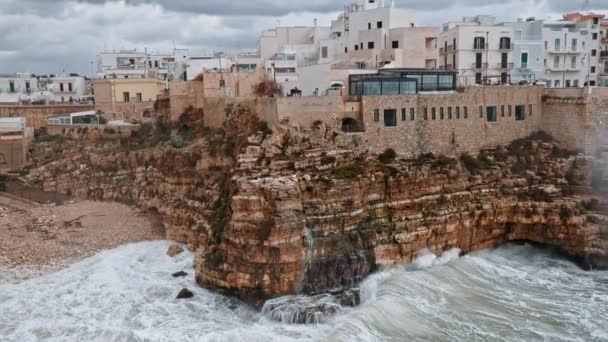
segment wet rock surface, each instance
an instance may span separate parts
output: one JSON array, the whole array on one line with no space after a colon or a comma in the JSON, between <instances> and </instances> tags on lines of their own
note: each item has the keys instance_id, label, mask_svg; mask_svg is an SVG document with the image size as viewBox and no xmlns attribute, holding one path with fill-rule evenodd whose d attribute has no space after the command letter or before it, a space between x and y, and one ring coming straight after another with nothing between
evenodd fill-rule
<instances>
[{"instance_id":1,"label":"wet rock surface","mask_svg":"<svg viewBox=\"0 0 608 342\"><path fill-rule=\"evenodd\" d=\"M325 321L342 310L342 306L338 302L335 297L329 294L324 294L315 296L288 296L266 301L262 309L263 314L275 321L287 324L317 324Z\"/></svg>"},{"instance_id":2,"label":"wet rock surface","mask_svg":"<svg viewBox=\"0 0 608 342\"><path fill-rule=\"evenodd\" d=\"M182 253L185 250L181 247L176 245L171 245L168 249L166 254L170 257L174 257Z\"/></svg>"},{"instance_id":3,"label":"wet rock surface","mask_svg":"<svg viewBox=\"0 0 608 342\"><path fill-rule=\"evenodd\" d=\"M174 273L173 272L172 277L176 278L189 276L187 275L189 274L183 271L179 271L179 272Z\"/></svg>"}]
</instances>

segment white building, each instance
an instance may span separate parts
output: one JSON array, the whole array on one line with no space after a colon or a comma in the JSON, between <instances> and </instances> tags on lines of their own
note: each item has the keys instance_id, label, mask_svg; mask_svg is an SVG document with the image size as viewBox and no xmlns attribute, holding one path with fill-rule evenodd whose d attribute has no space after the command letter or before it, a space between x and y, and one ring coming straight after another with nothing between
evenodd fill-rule
<instances>
[{"instance_id":1,"label":"white building","mask_svg":"<svg viewBox=\"0 0 608 342\"><path fill-rule=\"evenodd\" d=\"M526 20L520 19L516 22L505 22L498 25L513 27L514 31L513 50L513 59L514 67L511 74L511 83L523 82L532 83L544 80L545 70L544 66L545 52L545 47L543 35L544 25L544 21L531 18Z\"/></svg>"},{"instance_id":2,"label":"white building","mask_svg":"<svg viewBox=\"0 0 608 342\"><path fill-rule=\"evenodd\" d=\"M53 95L52 101L57 103L76 102L84 101L85 97L89 94L85 77L81 76L58 76L50 78L50 82L46 85L46 90Z\"/></svg>"},{"instance_id":3,"label":"white building","mask_svg":"<svg viewBox=\"0 0 608 342\"><path fill-rule=\"evenodd\" d=\"M188 50L180 49L175 49L172 54L157 54L133 50L124 50L100 53L97 57L97 78L107 79L108 78L139 78L156 77L160 79L167 80L182 78L185 71L185 65L189 58L188 54Z\"/></svg>"},{"instance_id":4,"label":"white building","mask_svg":"<svg viewBox=\"0 0 608 342\"><path fill-rule=\"evenodd\" d=\"M575 22L562 20L564 21L545 22L544 27L545 61L545 73L544 77L548 87L581 87L588 84L587 80L590 75L591 70L589 60L589 37L586 32L579 30ZM595 85L596 80L592 80L591 85Z\"/></svg>"},{"instance_id":5,"label":"white building","mask_svg":"<svg viewBox=\"0 0 608 342\"><path fill-rule=\"evenodd\" d=\"M186 63L187 66L186 69L187 80L192 80L202 73L209 72L230 72L234 66L234 62L230 58L220 55L216 56L202 55L197 56L190 56Z\"/></svg>"},{"instance_id":6,"label":"white building","mask_svg":"<svg viewBox=\"0 0 608 342\"><path fill-rule=\"evenodd\" d=\"M495 26L495 17L485 16L479 16L472 18L465 18L459 23L446 23L439 37L439 65L441 69L458 71L459 85L509 83L514 66L513 59L513 40L514 32L513 27L505 26Z\"/></svg>"},{"instance_id":7,"label":"white building","mask_svg":"<svg viewBox=\"0 0 608 342\"><path fill-rule=\"evenodd\" d=\"M0 75L0 103L5 104L17 104L26 102L30 102L33 94L37 94L43 90L38 79L34 75L27 73L18 73L13 75Z\"/></svg>"}]
</instances>

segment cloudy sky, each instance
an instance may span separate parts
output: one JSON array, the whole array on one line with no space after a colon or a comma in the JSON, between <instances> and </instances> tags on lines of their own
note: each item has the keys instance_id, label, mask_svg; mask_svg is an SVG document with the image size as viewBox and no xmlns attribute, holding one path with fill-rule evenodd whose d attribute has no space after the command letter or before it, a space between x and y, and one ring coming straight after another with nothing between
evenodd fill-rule
<instances>
[{"instance_id":1,"label":"cloudy sky","mask_svg":"<svg viewBox=\"0 0 608 342\"><path fill-rule=\"evenodd\" d=\"M312 25L314 18L318 18L320 24L327 25L350 0L0 0L0 73L22 72L47 73L76 72L90 76L96 55L99 51L137 48L143 50L146 46L150 51L169 52L175 47L187 48L194 52L239 51L255 49L259 31L278 25ZM416 10L419 25L440 26L441 22L459 20L463 15L486 14L496 15L501 21L513 20L519 17L535 16L539 18L558 19L561 12L582 10L585 0L396 0L397 6ZM608 0L590 0L590 10L608 13Z\"/></svg>"}]
</instances>

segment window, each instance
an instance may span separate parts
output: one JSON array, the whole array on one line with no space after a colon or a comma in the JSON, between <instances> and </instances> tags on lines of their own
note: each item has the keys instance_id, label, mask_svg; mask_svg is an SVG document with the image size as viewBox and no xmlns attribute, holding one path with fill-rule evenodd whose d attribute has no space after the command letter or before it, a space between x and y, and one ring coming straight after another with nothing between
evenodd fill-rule
<instances>
[{"instance_id":1,"label":"window","mask_svg":"<svg viewBox=\"0 0 608 342\"><path fill-rule=\"evenodd\" d=\"M423 109L423 118L424 120L428 120L428 109L429 108L425 107Z\"/></svg>"},{"instance_id":2,"label":"window","mask_svg":"<svg viewBox=\"0 0 608 342\"><path fill-rule=\"evenodd\" d=\"M515 106L515 120L520 121L521 121L525 119L525 106L523 105L519 105Z\"/></svg>"},{"instance_id":3,"label":"window","mask_svg":"<svg viewBox=\"0 0 608 342\"><path fill-rule=\"evenodd\" d=\"M324 46L322 47L321 48L321 58L327 58L328 56L328 47Z\"/></svg>"},{"instance_id":4,"label":"window","mask_svg":"<svg viewBox=\"0 0 608 342\"><path fill-rule=\"evenodd\" d=\"M548 41L545 41L545 47L544 45L546 51L547 49L548 51Z\"/></svg>"},{"instance_id":5,"label":"window","mask_svg":"<svg viewBox=\"0 0 608 342\"><path fill-rule=\"evenodd\" d=\"M483 118L484 111L484 107L483 106L479 106L479 114L480 118Z\"/></svg>"},{"instance_id":6,"label":"window","mask_svg":"<svg viewBox=\"0 0 608 342\"><path fill-rule=\"evenodd\" d=\"M559 51L561 46L561 39L557 38L554 41L554 50Z\"/></svg>"},{"instance_id":7,"label":"window","mask_svg":"<svg viewBox=\"0 0 608 342\"><path fill-rule=\"evenodd\" d=\"M448 119L451 120L452 118L452 107L448 107Z\"/></svg>"},{"instance_id":8,"label":"window","mask_svg":"<svg viewBox=\"0 0 608 342\"><path fill-rule=\"evenodd\" d=\"M577 49L577 39L572 39L571 49L574 51L578 50Z\"/></svg>"},{"instance_id":9,"label":"window","mask_svg":"<svg viewBox=\"0 0 608 342\"><path fill-rule=\"evenodd\" d=\"M374 111L374 122L379 122L379 111L380 110L376 109Z\"/></svg>"},{"instance_id":10,"label":"window","mask_svg":"<svg viewBox=\"0 0 608 342\"><path fill-rule=\"evenodd\" d=\"M60 92L64 92L64 84L62 83L60 83Z\"/></svg>"},{"instance_id":11,"label":"window","mask_svg":"<svg viewBox=\"0 0 608 342\"><path fill-rule=\"evenodd\" d=\"M497 107L495 106L488 106L487 109L486 114L487 112L487 122L496 122L497 120Z\"/></svg>"},{"instance_id":12,"label":"window","mask_svg":"<svg viewBox=\"0 0 608 342\"><path fill-rule=\"evenodd\" d=\"M26 81L25 84L26 90L27 92L31 91L31 85L29 81Z\"/></svg>"},{"instance_id":13,"label":"window","mask_svg":"<svg viewBox=\"0 0 608 342\"><path fill-rule=\"evenodd\" d=\"M410 121L415 121L415 110L414 108L410 108Z\"/></svg>"},{"instance_id":14,"label":"window","mask_svg":"<svg viewBox=\"0 0 608 342\"><path fill-rule=\"evenodd\" d=\"M359 46L357 45L355 45L354 50L357 51L359 50Z\"/></svg>"},{"instance_id":15,"label":"window","mask_svg":"<svg viewBox=\"0 0 608 342\"><path fill-rule=\"evenodd\" d=\"M377 28L380 29L384 26L383 25L382 21L378 21L377 24Z\"/></svg>"},{"instance_id":16,"label":"window","mask_svg":"<svg viewBox=\"0 0 608 342\"><path fill-rule=\"evenodd\" d=\"M560 86L560 81L558 80L554 80L554 86L555 88L559 88Z\"/></svg>"},{"instance_id":17,"label":"window","mask_svg":"<svg viewBox=\"0 0 608 342\"><path fill-rule=\"evenodd\" d=\"M68 83L68 91L71 92L73 91L73 88L72 83Z\"/></svg>"},{"instance_id":18,"label":"window","mask_svg":"<svg viewBox=\"0 0 608 342\"><path fill-rule=\"evenodd\" d=\"M592 74L596 73L596 67L595 66L591 66L590 71Z\"/></svg>"},{"instance_id":19,"label":"window","mask_svg":"<svg viewBox=\"0 0 608 342\"><path fill-rule=\"evenodd\" d=\"M14 93L16 91L15 86L15 82L13 81L9 81L9 92Z\"/></svg>"},{"instance_id":20,"label":"window","mask_svg":"<svg viewBox=\"0 0 608 342\"><path fill-rule=\"evenodd\" d=\"M501 117L505 117L505 107L503 104L501 107Z\"/></svg>"},{"instance_id":21,"label":"window","mask_svg":"<svg viewBox=\"0 0 608 342\"><path fill-rule=\"evenodd\" d=\"M571 67L572 69L576 69L577 59L577 57L576 56L572 56L571 59Z\"/></svg>"},{"instance_id":22,"label":"window","mask_svg":"<svg viewBox=\"0 0 608 342\"><path fill-rule=\"evenodd\" d=\"M599 23L599 18L593 18L593 24L596 25Z\"/></svg>"},{"instance_id":23,"label":"window","mask_svg":"<svg viewBox=\"0 0 608 342\"><path fill-rule=\"evenodd\" d=\"M511 117L512 117L512 105L508 105L508 116Z\"/></svg>"},{"instance_id":24,"label":"window","mask_svg":"<svg viewBox=\"0 0 608 342\"><path fill-rule=\"evenodd\" d=\"M123 92L123 102L130 102L130 93L128 92Z\"/></svg>"},{"instance_id":25,"label":"window","mask_svg":"<svg viewBox=\"0 0 608 342\"><path fill-rule=\"evenodd\" d=\"M482 74L479 72L475 74L475 80L476 84L482 84Z\"/></svg>"},{"instance_id":26,"label":"window","mask_svg":"<svg viewBox=\"0 0 608 342\"><path fill-rule=\"evenodd\" d=\"M143 100L142 93L136 93L136 96L137 102L143 102Z\"/></svg>"},{"instance_id":27,"label":"window","mask_svg":"<svg viewBox=\"0 0 608 342\"><path fill-rule=\"evenodd\" d=\"M505 69L508 68L508 53L502 53L501 56L501 68Z\"/></svg>"},{"instance_id":28,"label":"window","mask_svg":"<svg viewBox=\"0 0 608 342\"><path fill-rule=\"evenodd\" d=\"M371 30L371 23L368 23L368 30Z\"/></svg>"},{"instance_id":29,"label":"window","mask_svg":"<svg viewBox=\"0 0 608 342\"><path fill-rule=\"evenodd\" d=\"M596 49L592 49L591 51L591 55L593 56L597 56L597 50Z\"/></svg>"},{"instance_id":30,"label":"window","mask_svg":"<svg viewBox=\"0 0 608 342\"><path fill-rule=\"evenodd\" d=\"M368 42L368 49L374 49L374 42Z\"/></svg>"},{"instance_id":31,"label":"window","mask_svg":"<svg viewBox=\"0 0 608 342\"><path fill-rule=\"evenodd\" d=\"M592 33L592 38L593 40L597 40L598 38L598 33Z\"/></svg>"},{"instance_id":32,"label":"window","mask_svg":"<svg viewBox=\"0 0 608 342\"><path fill-rule=\"evenodd\" d=\"M455 114L456 112L456 119L460 119L460 107L456 107Z\"/></svg>"},{"instance_id":33,"label":"window","mask_svg":"<svg viewBox=\"0 0 608 342\"><path fill-rule=\"evenodd\" d=\"M384 123L386 127L393 127L397 126L396 110L394 109L386 109L388 110L384 110Z\"/></svg>"},{"instance_id":34,"label":"window","mask_svg":"<svg viewBox=\"0 0 608 342\"><path fill-rule=\"evenodd\" d=\"M577 79L573 81L573 87L579 87L579 80Z\"/></svg>"},{"instance_id":35,"label":"window","mask_svg":"<svg viewBox=\"0 0 608 342\"><path fill-rule=\"evenodd\" d=\"M533 105L531 104L527 107L529 107L528 114L530 116L534 115L533 114Z\"/></svg>"},{"instance_id":36,"label":"window","mask_svg":"<svg viewBox=\"0 0 608 342\"><path fill-rule=\"evenodd\" d=\"M401 113L401 117L402 121L406 121L406 119L407 113L406 108L402 108Z\"/></svg>"},{"instance_id":37,"label":"window","mask_svg":"<svg viewBox=\"0 0 608 342\"><path fill-rule=\"evenodd\" d=\"M345 54L346 53L348 53L348 49L346 46L344 49Z\"/></svg>"},{"instance_id":38,"label":"window","mask_svg":"<svg viewBox=\"0 0 608 342\"><path fill-rule=\"evenodd\" d=\"M463 110L464 119L467 119L468 117L468 108L469 107L465 106L464 105Z\"/></svg>"},{"instance_id":39,"label":"window","mask_svg":"<svg viewBox=\"0 0 608 342\"><path fill-rule=\"evenodd\" d=\"M431 116L432 120L436 120L436 108L432 108L431 112Z\"/></svg>"},{"instance_id":40,"label":"window","mask_svg":"<svg viewBox=\"0 0 608 342\"><path fill-rule=\"evenodd\" d=\"M385 95L398 95L399 93L399 82L398 80L392 81L384 80L386 81L382 81L382 94Z\"/></svg>"},{"instance_id":41,"label":"window","mask_svg":"<svg viewBox=\"0 0 608 342\"><path fill-rule=\"evenodd\" d=\"M560 56L554 56L554 68L559 68L560 60Z\"/></svg>"},{"instance_id":42,"label":"window","mask_svg":"<svg viewBox=\"0 0 608 342\"><path fill-rule=\"evenodd\" d=\"M483 37L475 37L474 40L474 49L485 49L485 38Z\"/></svg>"},{"instance_id":43,"label":"window","mask_svg":"<svg viewBox=\"0 0 608 342\"><path fill-rule=\"evenodd\" d=\"M399 47L399 42L398 40L396 41L392 41L392 48L394 49L398 49Z\"/></svg>"},{"instance_id":44,"label":"window","mask_svg":"<svg viewBox=\"0 0 608 342\"><path fill-rule=\"evenodd\" d=\"M440 107L440 120L444 120L444 108L442 107Z\"/></svg>"},{"instance_id":45,"label":"window","mask_svg":"<svg viewBox=\"0 0 608 342\"><path fill-rule=\"evenodd\" d=\"M500 49L505 50L507 50L511 48L511 39L508 37L501 37L500 40Z\"/></svg>"},{"instance_id":46,"label":"window","mask_svg":"<svg viewBox=\"0 0 608 342\"><path fill-rule=\"evenodd\" d=\"M590 81L589 85L590 83L590 86L596 86L596 81Z\"/></svg>"},{"instance_id":47,"label":"window","mask_svg":"<svg viewBox=\"0 0 608 342\"><path fill-rule=\"evenodd\" d=\"M481 53L477 53L476 56L476 61L475 66L477 69L481 69L482 67L482 55Z\"/></svg>"},{"instance_id":48,"label":"window","mask_svg":"<svg viewBox=\"0 0 608 342\"><path fill-rule=\"evenodd\" d=\"M521 55L521 67L523 68L527 68L528 64L528 56L529 56L528 52L522 52Z\"/></svg>"}]
</instances>

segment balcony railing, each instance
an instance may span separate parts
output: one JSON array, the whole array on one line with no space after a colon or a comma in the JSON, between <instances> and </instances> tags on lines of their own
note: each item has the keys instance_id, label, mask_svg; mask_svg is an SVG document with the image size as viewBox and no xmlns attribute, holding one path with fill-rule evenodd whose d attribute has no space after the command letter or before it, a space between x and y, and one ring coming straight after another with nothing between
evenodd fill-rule
<instances>
[{"instance_id":1,"label":"balcony railing","mask_svg":"<svg viewBox=\"0 0 608 342\"><path fill-rule=\"evenodd\" d=\"M485 44L474 44L474 45L473 49L476 50L485 50L486 46L485 48Z\"/></svg>"},{"instance_id":2,"label":"balcony railing","mask_svg":"<svg viewBox=\"0 0 608 342\"><path fill-rule=\"evenodd\" d=\"M603 59L607 59L608 57L608 51L600 51L600 57Z\"/></svg>"},{"instance_id":3,"label":"balcony railing","mask_svg":"<svg viewBox=\"0 0 608 342\"><path fill-rule=\"evenodd\" d=\"M497 66L498 69L506 69L510 70L513 69L514 65L513 63L501 63L503 62L497 64Z\"/></svg>"},{"instance_id":4,"label":"balcony railing","mask_svg":"<svg viewBox=\"0 0 608 342\"><path fill-rule=\"evenodd\" d=\"M471 68L474 69L479 69L477 70L483 69L487 69L488 67L488 63L473 63Z\"/></svg>"},{"instance_id":5,"label":"balcony railing","mask_svg":"<svg viewBox=\"0 0 608 342\"><path fill-rule=\"evenodd\" d=\"M513 44L501 44L499 48L502 51L511 51L513 48Z\"/></svg>"},{"instance_id":6,"label":"balcony railing","mask_svg":"<svg viewBox=\"0 0 608 342\"><path fill-rule=\"evenodd\" d=\"M447 53L453 52L454 50L454 46L452 45L448 45L447 48Z\"/></svg>"}]
</instances>

